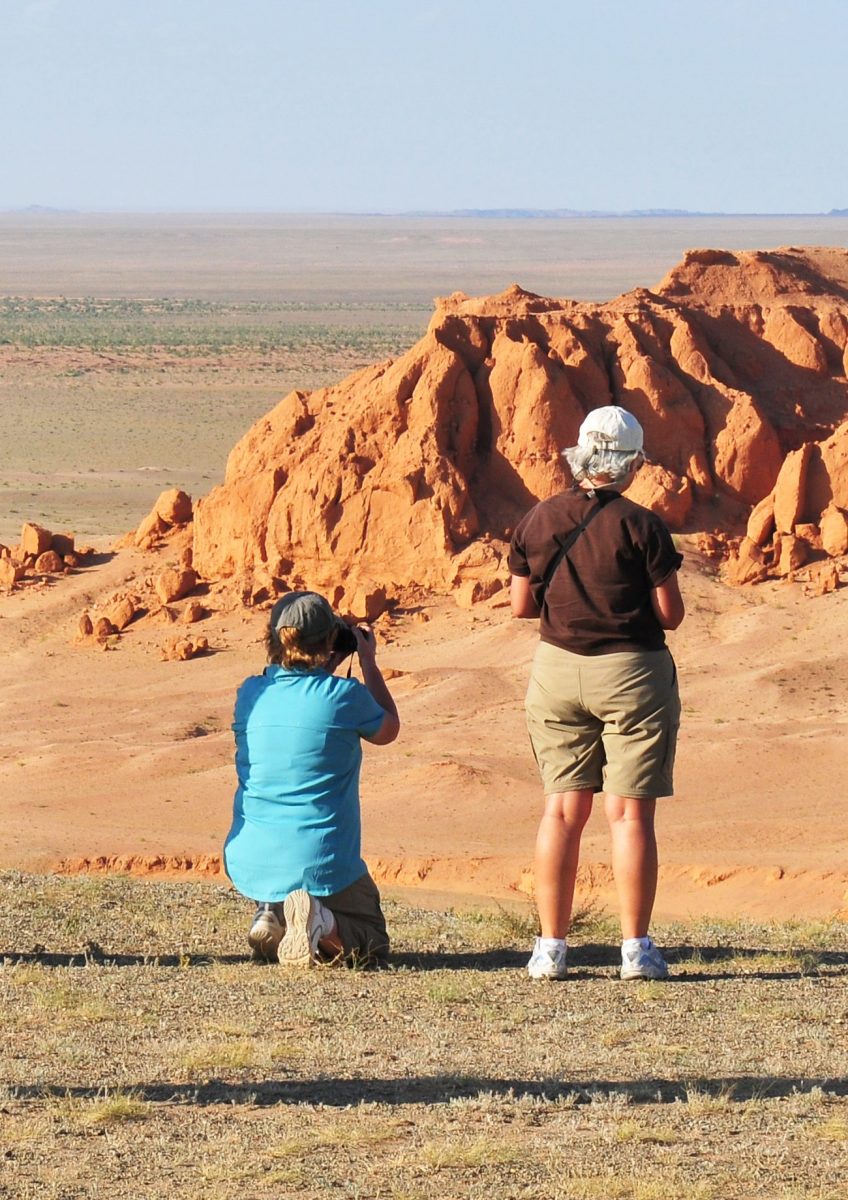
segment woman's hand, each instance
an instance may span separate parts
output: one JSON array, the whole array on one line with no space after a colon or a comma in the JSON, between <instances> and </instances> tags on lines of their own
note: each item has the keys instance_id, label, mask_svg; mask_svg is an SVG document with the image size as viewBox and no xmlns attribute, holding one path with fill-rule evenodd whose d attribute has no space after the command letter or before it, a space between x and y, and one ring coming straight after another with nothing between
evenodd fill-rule
<instances>
[{"instance_id":1,"label":"woman's hand","mask_svg":"<svg viewBox=\"0 0 848 1200\"><path fill-rule=\"evenodd\" d=\"M376 658L376 639L373 631L370 627L358 625L351 627L357 643L357 651L360 662L364 666L366 662L374 662Z\"/></svg>"}]
</instances>

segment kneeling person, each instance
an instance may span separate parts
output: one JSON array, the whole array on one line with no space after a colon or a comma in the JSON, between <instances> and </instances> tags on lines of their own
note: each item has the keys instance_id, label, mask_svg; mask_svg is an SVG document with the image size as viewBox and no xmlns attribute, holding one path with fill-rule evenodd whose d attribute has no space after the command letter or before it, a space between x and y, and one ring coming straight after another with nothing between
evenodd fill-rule
<instances>
[{"instance_id":1,"label":"kneeling person","mask_svg":"<svg viewBox=\"0 0 848 1200\"><path fill-rule=\"evenodd\" d=\"M363 739L379 746L395 741L400 725L396 707L377 664L374 636L369 629L352 628L365 684L331 674L343 656L335 649L337 639L347 628L323 597L313 592L291 592L272 606L266 640L269 663L262 675L248 677L237 693L234 720L238 785L235 795L233 820L224 849L225 870L238 891L256 901L257 907L248 938L256 959L308 966L324 959L379 965L387 960L389 943L378 891L361 856L359 780Z\"/></svg>"}]
</instances>

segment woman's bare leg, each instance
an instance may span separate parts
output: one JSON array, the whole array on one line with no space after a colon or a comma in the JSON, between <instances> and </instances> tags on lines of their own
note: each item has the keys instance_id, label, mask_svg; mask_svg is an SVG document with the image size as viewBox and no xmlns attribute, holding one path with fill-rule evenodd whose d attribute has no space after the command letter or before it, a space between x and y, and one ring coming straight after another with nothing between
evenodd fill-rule
<instances>
[{"instance_id":1,"label":"woman's bare leg","mask_svg":"<svg viewBox=\"0 0 848 1200\"><path fill-rule=\"evenodd\" d=\"M644 799L607 794L605 801L605 809L612 836L612 863L619 901L622 938L627 939L647 936L657 888L658 860L654 823L656 800Z\"/></svg>"},{"instance_id":2,"label":"woman's bare leg","mask_svg":"<svg viewBox=\"0 0 848 1200\"><path fill-rule=\"evenodd\" d=\"M569 928L579 856L581 835L592 809L593 794L591 790L546 794L543 813L538 830L535 851L535 889L541 927L541 936L547 938L565 938Z\"/></svg>"}]
</instances>

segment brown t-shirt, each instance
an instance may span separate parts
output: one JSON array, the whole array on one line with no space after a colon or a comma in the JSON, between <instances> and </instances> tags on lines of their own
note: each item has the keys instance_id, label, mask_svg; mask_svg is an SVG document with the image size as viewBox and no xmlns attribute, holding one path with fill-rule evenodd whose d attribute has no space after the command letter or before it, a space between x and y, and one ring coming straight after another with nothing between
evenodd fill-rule
<instances>
[{"instance_id":1,"label":"brown t-shirt","mask_svg":"<svg viewBox=\"0 0 848 1200\"><path fill-rule=\"evenodd\" d=\"M574 487L536 505L520 522L512 538L509 562L511 574L529 577L531 590L541 608L540 630L541 640L579 654L594 655L636 649L659 650L665 646L665 634L654 613L650 593L680 567L683 557L676 551L666 525L657 515L610 490L598 489L593 493ZM545 573L566 537L600 501L603 505L561 560L545 592L543 581Z\"/></svg>"}]
</instances>

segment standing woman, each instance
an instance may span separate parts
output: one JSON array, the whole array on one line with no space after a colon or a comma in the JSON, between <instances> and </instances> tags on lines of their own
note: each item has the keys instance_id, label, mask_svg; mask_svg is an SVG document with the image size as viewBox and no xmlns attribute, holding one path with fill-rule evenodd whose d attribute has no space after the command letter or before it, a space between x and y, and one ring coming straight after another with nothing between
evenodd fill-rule
<instances>
[{"instance_id":1,"label":"standing woman","mask_svg":"<svg viewBox=\"0 0 848 1200\"><path fill-rule=\"evenodd\" d=\"M532 978L562 979L566 972L566 949L582 832L591 812L595 793L603 790L612 843L612 862L620 908L623 979L665 979L668 965L648 935L657 882L657 850L654 827L656 798L673 793L672 775L680 708L675 664L665 644L665 630L677 629L685 614L676 573L683 562L662 519L621 495L644 461L642 428L634 416L616 405L590 411L580 428L577 446L563 451L576 485L534 507L515 528L510 555L512 616L540 619L540 636L526 699L527 725L546 795L535 850L535 886L541 926L527 969Z\"/></svg>"},{"instance_id":2,"label":"standing woman","mask_svg":"<svg viewBox=\"0 0 848 1200\"><path fill-rule=\"evenodd\" d=\"M363 740L381 746L396 740L400 726L396 707L377 665L373 632L362 628L348 629L323 597L313 592L291 592L276 602L271 611L266 641L269 663L262 675L248 677L237 693L234 721L238 783L232 824L224 849L226 872L238 891L257 902L248 940L256 959L297 966L332 960L381 965L388 957L389 941L377 889L362 858L359 783ZM336 649L337 638L353 634L365 684L331 674L343 656Z\"/></svg>"}]
</instances>

